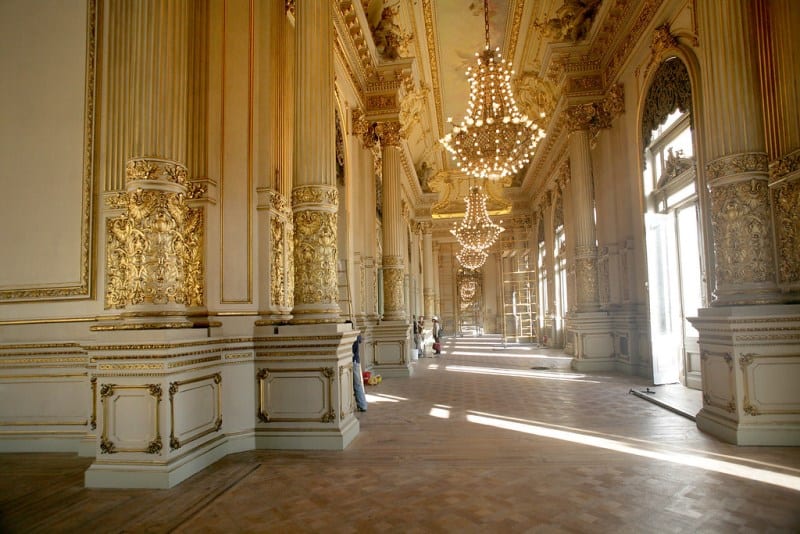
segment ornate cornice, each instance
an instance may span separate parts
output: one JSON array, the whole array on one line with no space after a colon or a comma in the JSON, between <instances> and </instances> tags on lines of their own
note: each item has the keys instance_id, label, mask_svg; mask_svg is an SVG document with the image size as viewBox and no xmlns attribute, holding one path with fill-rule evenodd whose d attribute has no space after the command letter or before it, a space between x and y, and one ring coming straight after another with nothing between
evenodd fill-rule
<instances>
[{"instance_id":1,"label":"ornate cornice","mask_svg":"<svg viewBox=\"0 0 800 534\"><path fill-rule=\"evenodd\" d=\"M399 121L386 121L376 123L374 127L375 134L379 140L382 147L392 146L398 148L403 137L401 134L402 126Z\"/></svg>"},{"instance_id":2,"label":"ornate cornice","mask_svg":"<svg viewBox=\"0 0 800 534\"><path fill-rule=\"evenodd\" d=\"M597 102L576 105L566 109L569 133L580 130L589 130L592 136L596 136L600 129L609 128L613 120L624 111L624 91L621 83L611 87L603 99Z\"/></svg>"},{"instance_id":3,"label":"ornate cornice","mask_svg":"<svg viewBox=\"0 0 800 534\"><path fill-rule=\"evenodd\" d=\"M633 48L640 39L645 30L650 24L657 11L664 0L647 0L644 4L630 29L623 40L616 48L608 61L605 71L606 80L610 81L615 80L620 69L625 60L630 54Z\"/></svg>"},{"instance_id":4,"label":"ornate cornice","mask_svg":"<svg viewBox=\"0 0 800 534\"><path fill-rule=\"evenodd\" d=\"M743 153L721 157L707 164L706 169L706 176L709 181L715 180L747 173L763 173L765 176L769 171L769 167L768 156L764 153Z\"/></svg>"}]
</instances>

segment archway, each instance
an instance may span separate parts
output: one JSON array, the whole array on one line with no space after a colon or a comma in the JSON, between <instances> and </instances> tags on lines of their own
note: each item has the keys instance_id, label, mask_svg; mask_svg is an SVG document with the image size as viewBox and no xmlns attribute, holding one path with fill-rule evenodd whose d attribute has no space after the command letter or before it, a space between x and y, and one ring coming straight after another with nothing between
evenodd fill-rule
<instances>
[{"instance_id":1,"label":"archway","mask_svg":"<svg viewBox=\"0 0 800 534\"><path fill-rule=\"evenodd\" d=\"M700 356L697 331L686 318L696 315L698 308L705 306L705 263L703 255L703 227L700 221L700 207L693 131L691 82L686 66L680 58L673 57L664 61L655 72L645 99L641 126L644 151L643 185L646 204L645 218L648 272L648 292L654 384L680 383L700 390Z\"/></svg>"}]
</instances>

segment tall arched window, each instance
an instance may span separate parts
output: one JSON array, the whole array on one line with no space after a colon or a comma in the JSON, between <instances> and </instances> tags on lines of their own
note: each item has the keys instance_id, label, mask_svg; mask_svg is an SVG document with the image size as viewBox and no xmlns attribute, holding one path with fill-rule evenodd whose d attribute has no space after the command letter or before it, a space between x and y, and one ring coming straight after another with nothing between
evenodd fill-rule
<instances>
[{"instance_id":1,"label":"tall arched window","mask_svg":"<svg viewBox=\"0 0 800 534\"><path fill-rule=\"evenodd\" d=\"M692 117L692 98L690 78L685 65L679 58L673 57L663 62L654 74L644 105L642 120L642 135L644 151L643 186L647 208L645 215L648 269L648 295L650 306L651 342L655 383L681 382L691 387L700 388L700 358L697 332L686 318L697 315L697 310L704 305L705 292L702 241Z\"/></svg>"}]
</instances>

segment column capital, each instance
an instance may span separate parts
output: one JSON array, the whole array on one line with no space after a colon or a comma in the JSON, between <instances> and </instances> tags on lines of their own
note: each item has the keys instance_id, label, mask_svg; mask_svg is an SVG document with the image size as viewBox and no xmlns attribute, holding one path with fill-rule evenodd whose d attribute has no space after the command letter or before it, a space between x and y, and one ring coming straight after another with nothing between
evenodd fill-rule
<instances>
[{"instance_id":1,"label":"column capital","mask_svg":"<svg viewBox=\"0 0 800 534\"><path fill-rule=\"evenodd\" d=\"M583 130L588 130L593 138L600 130L610 128L613 120L624 112L624 88L622 84L615 84L609 88L604 97L597 101L574 105L567 109L567 126L570 133Z\"/></svg>"},{"instance_id":2,"label":"column capital","mask_svg":"<svg viewBox=\"0 0 800 534\"><path fill-rule=\"evenodd\" d=\"M399 147L402 139L401 131L403 127L399 121L386 121L375 123L375 133L380 142L382 148L390 147Z\"/></svg>"}]
</instances>

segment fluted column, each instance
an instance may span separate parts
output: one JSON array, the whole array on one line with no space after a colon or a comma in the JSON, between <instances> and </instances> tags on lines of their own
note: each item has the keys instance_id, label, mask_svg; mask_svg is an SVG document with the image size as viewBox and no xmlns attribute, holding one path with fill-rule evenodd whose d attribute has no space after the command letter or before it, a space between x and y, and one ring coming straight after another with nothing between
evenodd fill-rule
<instances>
[{"instance_id":1,"label":"fluted column","mask_svg":"<svg viewBox=\"0 0 800 534\"><path fill-rule=\"evenodd\" d=\"M797 96L800 91L800 41L797 37L797 28L800 24L800 11L792 0L763 0L756 3L756 13L760 54L759 59L762 86L774 89L763 93L767 152L770 160L770 184L777 255L777 280L781 291L788 296L793 292L793 301L800 300L800 263L796 260L800 247L800 116Z\"/></svg>"},{"instance_id":2,"label":"fluted column","mask_svg":"<svg viewBox=\"0 0 800 534\"><path fill-rule=\"evenodd\" d=\"M124 308L123 318L136 322L135 328L189 327L191 323L176 318L186 315L188 307L203 305L202 254L202 212L187 207L187 149L189 58L189 0L163 2L156 0L115 3L110 6L109 19L130 29L114 28L110 49L124 51L126 58L109 64L111 71L126 73L123 77L111 76L111 91L121 98L108 100L110 105L118 105L125 109L125 119L120 118L118 139L125 143L126 165L126 196L124 213L108 222L106 308ZM124 87L112 85L114 81L121 84L125 78Z\"/></svg>"},{"instance_id":3,"label":"fluted column","mask_svg":"<svg viewBox=\"0 0 800 534\"><path fill-rule=\"evenodd\" d=\"M292 178L291 157L293 124L293 84L292 68L294 39L283 3L267 2L259 5L257 19L260 24L258 31L258 74L260 79L272 81L258 85L256 118L258 127L255 176L258 184L259 264L259 275L262 280L259 302L260 324L281 323L288 321L294 302L293 239L293 219L291 207Z\"/></svg>"},{"instance_id":4,"label":"fluted column","mask_svg":"<svg viewBox=\"0 0 800 534\"><path fill-rule=\"evenodd\" d=\"M378 124L375 129L381 144L382 158L383 193L382 203L383 221L383 259L384 320L402 320L406 319L403 282L405 270L403 246L400 179L402 175L401 154L399 149L400 137L400 122L384 122Z\"/></svg>"},{"instance_id":5,"label":"fluted column","mask_svg":"<svg viewBox=\"0 0 800 534\"><path fill-rule=\"evenodd\" d=\"M433 261L433 268L434 272L433 276L434 294L434 315L439 316L443 320L441 316L441 296L440 273L440 265L439 260L441 249L440 245L438 243L434 246Z\"/></svg>"},{"instance_id":6,"label":"fluted column","mask_svg":"<svg viewBox=\"0 0 800 534\"><path fill-rule=\"evenodd\" d=\"M579 120L572 123L573 129L569 136L569 148L570 182L568 186L571 204L571 213L570 224L572 228L570 235L575 256L576 290L575 300L578 312L595 311L599 309L599 300L597 278L597 254L592 173L589 140L589 130L586 124Z\"/></svg>"},{"instance_id":7,"label":"fluted column","mask_svg":"<svg viewBox=\"0 0 800 534\"><path fill-rule=\"evenodd\" d=\"M703 52L703 106L706 135L704 142L707 156L706 179L710 193L715 261L715 286L713 306L771 303L782 301L775 280L772 222L770 216L768 181L768 168L756 45L752 3L745 0L711 0L698 3L698 20Z\"/></svg>"},{"instance_id":8,"label":"fluted column","mask_svg":"<svg viewBox=\"0 0 800 534\"><path fill-rule=\"evenodd\" d=\"M335 138L332 3L314 0L297 0L296 7L295 43L296 64L295 139L294 177L292 195L294 234L294 307L292 311L294 323L314 323L337 322L339 317L337 278L337 223L338 195L335 178Z\"/></svg>"},{"instance_id":9,"label":"fluted column","mask_svg":"<svg viewBox=\"0 0 800 534\"><path fill-rule=\"evenodd\" d=\"M422 224L423 240L423 286L424 314L426 318L435 315L435 305L434 298L435 294L434 285L433 244L432 235L432 225L429 221Z\"/></svg>"}]
</instances>

